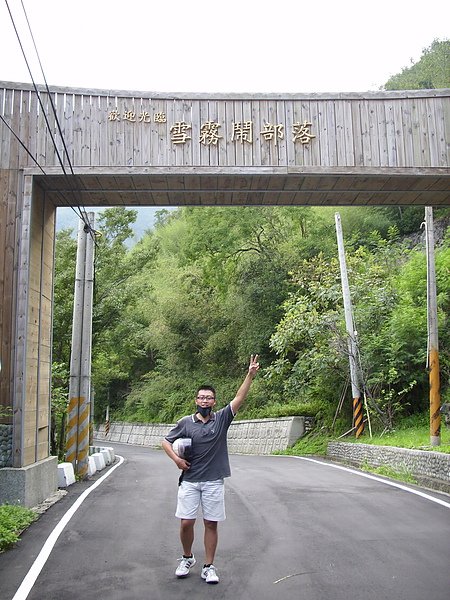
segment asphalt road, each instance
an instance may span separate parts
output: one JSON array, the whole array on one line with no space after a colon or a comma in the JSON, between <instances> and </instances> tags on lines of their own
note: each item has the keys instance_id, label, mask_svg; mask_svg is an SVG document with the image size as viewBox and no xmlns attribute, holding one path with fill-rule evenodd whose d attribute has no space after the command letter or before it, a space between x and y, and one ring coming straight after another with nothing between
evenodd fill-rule
<instances>
[{"instance_id":1,"label":"asphalt road","mask_svg":"<svg viewBox=\"0 0 450 600\"><path fill-rule=\"evenodd\" d=\"M85 498L62 531L41 570L28 593L15 594L48 537L70 508L74 509L88 489L108 472L99 473L90 481L71 486L67 495L53 506L23 534L21 542L13 549L0 556L0 600L144 600L201 600L205 599L254 600L384 600L450 600L450 496L407 486L430 497L423 497L329 464L281 456L231 456L232 477L226 480L227 521L219 525L219 545L215 563L221 579L217 586L207 585L199 576L203 556L201 519L197 522L194 549L198 562L187 579L178 579L173 575L181 552L178 536L178 521L174 516L178 470L162 451L116 444L115 449L125 460Z\"/></svg>"}]
</instances>

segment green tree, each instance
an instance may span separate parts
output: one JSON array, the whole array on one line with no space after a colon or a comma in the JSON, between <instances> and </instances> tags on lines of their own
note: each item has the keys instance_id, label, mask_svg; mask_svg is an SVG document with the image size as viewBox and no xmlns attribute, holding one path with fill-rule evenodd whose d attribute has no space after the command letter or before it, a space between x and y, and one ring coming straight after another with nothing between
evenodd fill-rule
<instances>
[{"instance_id":1,"label":"green tree","mask_svg":"<svg viewBox=\"0 0 450 600\"><path fill-rule=\"evenodd\" d=\"M420 60L409 67L402 68L401 73L394 75L388 80L384 86L385 90L429 89L450 88L450 40L446 39L442 40L435 39L429 47L424 49Z\"/></svg>"},{"instance_id":2,"label":"green tree","mask_svg":"<svg viewBox=\"0 0 450 600\"><path fill-rule=\"evenodd\" d=\"M70 228L57 233L55 247L54 304L53 329L53 360L57 363L63 363L69 365L73 314L73 302L75 279L75 271L77 247L76 239L73 238L73 232Z\"/></svg>"}]
</instances>

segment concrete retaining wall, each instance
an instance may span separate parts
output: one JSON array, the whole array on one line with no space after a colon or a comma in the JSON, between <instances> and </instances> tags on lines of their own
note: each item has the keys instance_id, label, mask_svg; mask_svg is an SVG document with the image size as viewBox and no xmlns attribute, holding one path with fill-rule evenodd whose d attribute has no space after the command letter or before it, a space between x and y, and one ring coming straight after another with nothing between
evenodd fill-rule
<instances>
[{"instance_id":1,"label":"concrete retaining wall","mask_svg":"<svg viewBox=\"0 0 450 600\"><path fill-rule=\"evenodd\" d=\"M311 426L311 418L295 416L275 419L259 419L243 421L233 421L228 432L228 446L230 453L255 454L269 454L276 451L284 450L294 444ZM135 424L117 422L111 423L109 433L106 437L104 425L98 426L95 431L95 437L100 441L111 442L118 442L151 447L160 447L162 440L174 425L162 424Z\"/></svg>"},{"instance_id":2,"label":"concrete retaining wall","mask_svg":"<svg viewBox=\"0 0 450 600\"><path fill-rule=\"evenodd\" d=\"M327 450L327 457L342 461L358 466L368 465L372 467L388 466L399 472L407 472L414 476L419 484L450 492L450 455L437 452L405 449L394 447L341 442L329 442Z\"/></svg>"},{"instance_id":3,"label":"concrete retaining wall","mask_svg":"<svg viewBox=\"0 0 450 600\"><path fill-rule=\"evenodd\" d=\"M0 468L12 466L12 449L13 427L12 425L0 424Z\"/></svg>"}]
</instances>

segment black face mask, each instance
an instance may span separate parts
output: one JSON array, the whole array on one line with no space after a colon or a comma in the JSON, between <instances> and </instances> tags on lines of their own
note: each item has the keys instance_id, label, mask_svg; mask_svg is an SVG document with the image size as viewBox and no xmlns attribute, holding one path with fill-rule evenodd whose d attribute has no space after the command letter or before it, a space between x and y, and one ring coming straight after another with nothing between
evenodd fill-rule
<instances>
[{"instance_id":1,"label":"black face mask","mask_svg":"<svg viewBox=\"0 0 450 600\"><path fill-rule=\"evenodd\" d=\"M197 411L201 416L205 418L210 415L212 408L211 406L207 407L202 407L197 405Z\"/></svg>"}]
</instances>

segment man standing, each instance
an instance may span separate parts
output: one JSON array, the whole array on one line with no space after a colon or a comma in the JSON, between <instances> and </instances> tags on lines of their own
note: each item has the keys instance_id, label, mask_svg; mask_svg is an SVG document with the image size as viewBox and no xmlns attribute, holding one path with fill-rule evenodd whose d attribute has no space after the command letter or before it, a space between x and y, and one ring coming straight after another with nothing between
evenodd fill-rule
<instances>
[{"instance_id":1,"label":"man standing","mask_svg":"<svg viewBox=\"0 0 450 600\"><path fill-rule=\"evenodd\" d=\"M220 581L213 563L218 541L218 522L225 520L224 489L224 478L231 475L227 445L227 434L229 426L246 398L252 382L259 368L258 355L251 355L248 372L235 397L226 407L216 412L211 411L217 402L214 388L206 384L198 389L195 402L197 410L195 414L182 418L162 442L162 447L181 471L176 517L180 518L180 538L183 550L183 555L175 572L178 578L186 577L196 562L192 549L194 538L194 527L199 507L201 506L205 530L204 534L205 562L200 575L207 583L216 584ZM184 438L184 445L190 448L189 456L180 456L174 450L173 445L175 441Z\"/></svg>"}]
</instances>

